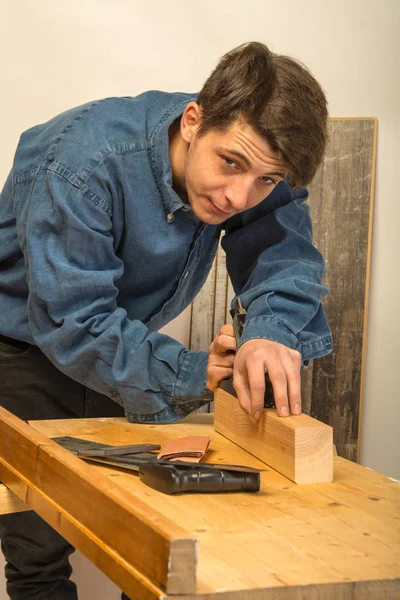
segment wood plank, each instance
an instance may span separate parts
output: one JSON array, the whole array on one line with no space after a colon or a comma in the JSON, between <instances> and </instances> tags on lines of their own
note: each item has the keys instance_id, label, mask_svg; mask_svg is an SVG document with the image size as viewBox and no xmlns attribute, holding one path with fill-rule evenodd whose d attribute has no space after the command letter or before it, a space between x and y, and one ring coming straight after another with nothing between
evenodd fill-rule
<instances>
[{"instance_id":1,"label":"wood plank","mask_svg":"<svg viewBox=\"0 0 400 600\"><path fill-rule=\"evenodd\" d=\"M194 300L191 309L191 320L189 348L194 351L208 351L210 345L213 339L215 305L217 276L217 263L215 259L207 279L200 292ZM205 405L193 412L198 413L210 413L210 405Z\"/></svg>"},{"instance_id":2,"label":"wood plank","mask_svg":"<svg viewBox=\"0 0 400 600\"><path fill-rule=\"evenodd\" d=\"M265 409L260 420L256 423L250 420L249 416L241 409L237 398L219 387L214 394L214 427L216 431L258 458L296 483L318 483L333 482L333 457L332 428L304 414L284 418L280 417L275 409Z\"/></svg>"},{"instance_id":3,"label":"wood plank","mask_svg":"<svg viewBox=\"0 0 400 600\"><path fill-rule=\"evenodd\" d=\"M261 474L261 491L257 494L227 494L166 496L144 485L136 475L99 465L95 467L109 482L110 488L117 483L126 493L146 503L148 508L179 524L192 536L199 540L197 594L180 595L181 600L293 600L330 598L352 600L374 599L378 597L394 599L400 596L400 485L387 477L341 458L334 457L334 483L297 485L270 467ZM163 444L166 440L183 435L212 435L211 448L205 459L213 462L244 464L256 467L265 467L263 463L213 430L212 415L198 414L172 425L140 425L128 423L123 419L84 419L32 422L31 425L47 435L71 435L109 444L127 444L137 442Z\"/></svg>"},{"instance_id":4,"label":"wood plank","mask_svg":"<svg viewBox=\"0 0 400 600\"><path fill-rule=\"evenodd\" d=\"M213 334L212 338L214 339L222 326L226 323L230 323L231 319L226 320L227 291L228 277L226 266L226 256L220 242L215 260L216 268L215 293L214 318L213 319Z\"/></svg>"},{"instance_id":5,"label":"wood plank","mask_svg":"<svg viewBox=\"0 0 400 600\"><path fill-rule=\"evenodd\" d=\"M226 267L226 256L220 241L215 261L216 274L215 283L215 297L213 323L213 332L212 339L214 339L223 325L226 323L231 323L229 311L227 317L227 304L230 304L227 298L230 291L229 284L229 279ZM214 404L212 401L208 408L208 412L214 412Z\"/></svg>"},{"instance_id":6,"label":"wood plank","mask_svg":"<svg viewBox=\"0 0 400 600\"><path fill-rule=\"evenodd\" d=\"M19 499L17 495L10 490L3 484L0 483L0 515L12 513L23 512L31 509L26 503Z\"/></svg>"},{"instance_id":7,"label":"wood plank","mask_svg":"<svg viewBox=\"0 0 400 600\"><path fill-rule=\"evenodd\" d=\"M232 319L230 315L231 303L235 296L235 294L231 280L227 274L227 283L226 304L226 315L225 322L227 323L231 323Z\"/></svg>"},{"instance_id":8,"label":"wood plank","mask_svg":"<svg viewBox=\"0 0 400 600\"><path fill-rule=\"evenodd\" d=\"M148 580L127 561L122 559L114 549L108 546L100 539L95 536L78 521L74 519L62 508L35 487L22 478L22 482L25 484L26 496L29 506L39 514L54 528L99 568L131 598L139 598L143 600L157 600L163 596L163 592ZM21 485L21 475L0 462L0 471L10 485L14 485L16 481ZM17 498L18 502L22 505L22 501Z\"/></svg>"},{"instance_id":9,"label":"wood plank","mask_svg":"<svg viewBox=\"0 0 400 600\"><path fill-rule=\"evenodd\" d=\"M230 303L234 296L234 291L226 269L226 257L220 242L217 253L210 273L204 285L195 299L192 304L189 348L194 351L208 351L209 346L223 324L232 322L230 314Z\"/></svg>"},{"instance_id":10,"label":"wood plank","mask_svg":"<svg viewBox=\"0 0 400 600\"><path fill-rule=\"evenodd\" d=\"M357 582L351 587L347 584L327 584L307 586L306 590L301 586L296 586L275 588L271 588L267 590L256 590L233 592L229 591L225 592L222 591L215 595L203 594L199 594L188 596L175 596L173 600L376 600L379 598L386 600L398 600L400 587L399 582L399 578L395 580L381 580L361 582Z\"/></svg>"},{"instance_id":11,"label":"wood plank","mask_svg":"<svg viewBox=\"0 0 400 600\"><path fill-rule=\"evenodd\" d=\"M56 529L60 529L60 516L49 503L49 499L61 508L67 520L73 519L87 530L107 548L113 548L114 556L129 564L157 587L172 593L192 593L195 589L197 539L189 536L184 529L155 511L149 511L147 504L119 487L115 481L112 486L94 468L71 454L4 409L0 407L0 479L22 500L31 504L36 498L35 510ZM37 500L39 494L41 501Z\"/></svg>"},{"instance_id":12,"label":"wood plank","mask_svg":"<svg viewBox=\"0 0 400 600\"><path fill-rule=\"evenodd\" d=\"M228 285L228 276L226 268L226 259L225 254L220 243L214 260L212 268L204 285L192 304L191 327L189 348L194 351L208 351L209 346L223 324L231 321L227 305L232 297L227 302L227 293L231 294L231 286Z\"/></svg>"},{"instance_id":13,"label":"wood plank","mask_svg":"<svg viewBox=\"0 0 400 600\"><path fill-rule=\"evenodd\" d=\"M216 273L216 262L215 260L206 281L201 291L192 303L192 313L191 324L190 341L189 346L192 351L208 351L209 346L213 338L214 317L215 297Z\"/></svg>"},{"instance_id":14,"label":"wood plank","mask_svg":"<svg viewBox=\"0 0 400 600\"><path fill-rule=\"evenodd\" d=\"M330 294L323 303L332 330L334 349L330 355L314 361L312 372L303 376L303 401L311 416L331 425L334 431L334 439L339 455L357 461L359 457L362 397L362 386L366 347L366 324L367 320L373 207L374 179L376 155L377 119L330 119L329 126L330 140L324 160L310 188L310 204L315 245L322 252L327 264L325 283L330 289Z\"/></svg>"}]
</instances>

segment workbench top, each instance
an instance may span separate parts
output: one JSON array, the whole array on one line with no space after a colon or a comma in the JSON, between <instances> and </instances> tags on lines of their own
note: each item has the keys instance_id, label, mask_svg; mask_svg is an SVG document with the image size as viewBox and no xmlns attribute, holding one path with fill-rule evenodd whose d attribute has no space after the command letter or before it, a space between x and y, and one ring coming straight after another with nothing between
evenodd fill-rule
<instances>
[{"instance_id":1,"label":"workbench top","mask_svg":"<svg viewBox=\"0 0 400 600\"><path fill-rule=\"evenodd\" d=\"M128 423L124 418L56 420L30 422L31 427L49 437L68 435L114 445L125 445L135 443L159 443L183 435L209 434L212 438L206 461L254 466L268 469L261 474L261 492L254 494L224 494L167 496L144 485L136 474L100 465L86 465L107 482L112 493L123 493L126 500L141 500L152 520L161 515L187 532L187 537L198 540L198 555L196 593L173 596L179 598L235 600L339 598L343 599L400 598L400 484L383 475L335 456L334 483L296 485L214 431L211 415L198 414L172 425L139 425ZM166 598L155 589L147 598ZM130 570L130 574L140 579L140 573ZM86 496L81 502L90 503L92 498ZM93 553L89 557L96 563ZM84 542L80 549L85 552Z\"/></svg>"}]
</instances>

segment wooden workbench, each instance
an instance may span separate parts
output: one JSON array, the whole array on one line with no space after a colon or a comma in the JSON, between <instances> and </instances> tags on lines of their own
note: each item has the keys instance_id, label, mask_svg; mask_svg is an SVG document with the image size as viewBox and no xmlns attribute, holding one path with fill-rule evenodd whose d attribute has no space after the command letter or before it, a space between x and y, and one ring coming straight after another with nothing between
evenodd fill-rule
<instances>
[{"instance_id":1,"label":"wooden workbench","mask_svg":"<svg viewBox=\"0 0 400 600\"><path fill-rule=\"evenodd\" d=\"M400 598L400 485L389 478L336 456L333 483L313 485L297 485L271 469L263 472L261 493L254 494L196 495L166 496L142 484L135 474L98 465L88 465L45 440L38 431L48 437L70 435L110 444L161 443L173 437L190 434L208 434L213 437L207 461L266 467L261 462L213 431L211 414L194 415L177 424L159 426L130 424L123 418L32 421L29 426L21 422L21 431L24 436L28 430L47 458L41 461L35 481L29 481L29 466L23 476L10 466L19 451L11 435L0 454L0 478L21 498L28 501L45 518L112 579L134 600L149 600L171 597L182 600L363 600ZM59 460L63 469L83 469L81 475L94 481L95 487L69 488L69 493L62 491L64 478L59 480L58 488L51 492L51 477L57 478ZM127 515L132 506L132 519L143 518L144 528L137 526L146 541L141 552L132 534L132 552L124 541L130 526ZM166 546L176 548L173 558L178 580L174 584L174 573L163 579L164 560L172 561ZM100 503L98 490L106 490L116 507L107 511ZM34 447L28 445L20 451L27 453L27 461L39 461L40 451L36 457L28 456ZM190 585L195 581L195 592L180 594L180 586ZM148 550L156 563L154 574L148 563ZM96 531L90 528L90 514L95 515ZM78 494L82 511L74 514ZM124 518L114 513L125 509ZM118 551L109 546L112 539Z\"/></svg>"}]
</instances>

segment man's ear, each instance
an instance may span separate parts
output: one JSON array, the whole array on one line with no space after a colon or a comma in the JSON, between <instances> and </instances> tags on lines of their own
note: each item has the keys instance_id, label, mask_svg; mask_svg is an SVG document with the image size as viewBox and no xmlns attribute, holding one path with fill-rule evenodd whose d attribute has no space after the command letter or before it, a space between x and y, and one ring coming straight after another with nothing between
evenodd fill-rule
<instances>
[{"instance_id":1,"label":"man's ear","mask_svg":"<svg viewBox=\"0 0 400 600\"><path fill-rule=\"evenodd\" d=\"M194 138L200 126L202 117L202 110L200 106L195 102L190 102L186 107L182 115L180 125L182 138L189 144Z\"/></svg>"}]
</instances>

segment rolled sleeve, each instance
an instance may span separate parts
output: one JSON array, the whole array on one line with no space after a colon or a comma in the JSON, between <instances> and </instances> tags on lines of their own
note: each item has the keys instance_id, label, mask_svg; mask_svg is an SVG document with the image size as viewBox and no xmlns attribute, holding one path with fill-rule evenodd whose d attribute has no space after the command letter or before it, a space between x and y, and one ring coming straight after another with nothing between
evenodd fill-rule
<instances>
[{"instance_id":1,"label":"rolled sleeve","mask_svg":"<svg viewBox=\"0 0 400 600\"><path fill-rule=\"evenodd\" d=\"M175 396L181 404L186 404L199 401L203 404L213 400L213 395L211 391L207 389L206 384L207 378L208 352L197 352L187 351L181 354L182 358L175 386Z\"/></svg>"},{"instance_id":2,"label":"rolled sleeve","mask_svg":"<svg viewBox=\"0 0 400 600\"><path fill-rule=\"evenodd\" d=\"M278 321L278 319L272 316L259 316L246 320L242 335L240 340L239 347L251 339L266 339L277 342L295 350L300 351L300 345L296 336L283 324Z\"/></svg>"}]
</instances>

